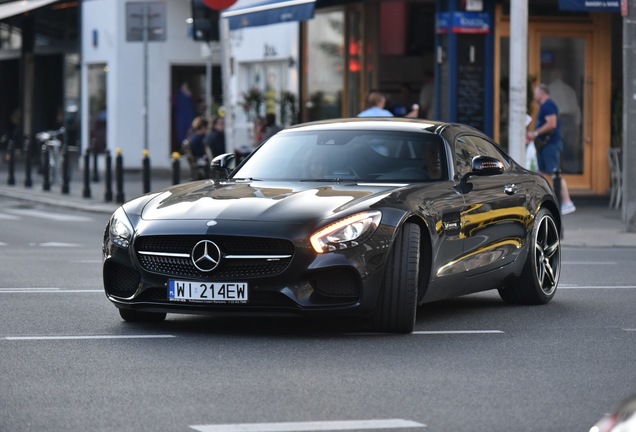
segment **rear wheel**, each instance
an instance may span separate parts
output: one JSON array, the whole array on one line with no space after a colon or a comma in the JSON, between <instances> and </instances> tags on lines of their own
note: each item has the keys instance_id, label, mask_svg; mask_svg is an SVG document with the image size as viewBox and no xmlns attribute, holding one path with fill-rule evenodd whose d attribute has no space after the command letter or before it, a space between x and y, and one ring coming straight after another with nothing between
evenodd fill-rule
<instances>
[{"instance_id":1,"label":"rear wheel","mask_svg":"<svg viewBox=\"0 0 636 432\"><path fill-rule=\"evenodd\" d=\"M158 322L163 321L166 317L166 313L149 312L126 309L119 309L119 313L122 319L128 322Z\"/></svg>"},{"instance_id":2,"label":"rear wheel","mask_svg":"<svg viewBox=\"0 0 636 432\"><path fill-rule=\"evenodd\" d=\"M499 294L505 302L513 304L544 304L549 302L553 297L556 291L560 275L561 256L560 245L560 234L552 215L547 209L542 209L536 216L531 238L531 244L521 277L516 280L508 286L499 290Z\"/></svg>"},{"instance_id":3,"label":"rear wheel","mask_svg":"<svg viewBox=\"0 0 636 432\"><path fill-rule=\"evenodd\" d=\"M386 263L384 281L374 320L374 326L377 331L399 333L409 333L413 331L416 315L420 253L420 227L412 223L406 223L399 231Z\"/></svg>"}]
</instances>

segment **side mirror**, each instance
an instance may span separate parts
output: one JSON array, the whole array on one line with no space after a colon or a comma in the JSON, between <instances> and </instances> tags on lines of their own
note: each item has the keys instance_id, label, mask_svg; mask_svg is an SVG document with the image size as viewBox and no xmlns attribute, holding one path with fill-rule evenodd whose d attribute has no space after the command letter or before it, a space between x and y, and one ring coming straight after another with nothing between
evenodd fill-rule
<instances>
[{"instance_id":1,"label":"side mirror","mask_svg":"<svg viewBox=\"0 0 636 432\"><path fill-rule=\"evenodd\" d=\"M227 179L236 166L236 159L234 153L227 153L218 156L213 159L210 166L210 173L212 179Z\"/></svg>"},{"instance_id":2,"label":"side mirror","mask_svg":"<svg viewBox=\"0 0 636 432\"><path fill-rule=\"evenodd\" d=\"M469 177L474 176L490 176L503 174L504 170L504 166L502 162L495 158L487 156L476 156L471 163L471 171L467 173L462 177L461 182L466 182Z\"/></svg>"}]
</instances>

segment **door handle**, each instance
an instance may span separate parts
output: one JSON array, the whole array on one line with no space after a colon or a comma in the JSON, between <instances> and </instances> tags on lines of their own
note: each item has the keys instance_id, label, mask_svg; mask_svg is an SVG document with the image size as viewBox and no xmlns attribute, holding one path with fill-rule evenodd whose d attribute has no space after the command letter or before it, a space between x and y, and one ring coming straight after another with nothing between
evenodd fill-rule
<instances>
[{"instance_id":1,"label":"door handle","mask_svg":"<svg viewBox=\"0 0 636 432\"><path fill-rule=\"evenodd\" d=\"M518 189L516 185L514 184L508 184L504 186L504 192L508 195L514 195L517 191Z\"/></svg>"}]
</instances>

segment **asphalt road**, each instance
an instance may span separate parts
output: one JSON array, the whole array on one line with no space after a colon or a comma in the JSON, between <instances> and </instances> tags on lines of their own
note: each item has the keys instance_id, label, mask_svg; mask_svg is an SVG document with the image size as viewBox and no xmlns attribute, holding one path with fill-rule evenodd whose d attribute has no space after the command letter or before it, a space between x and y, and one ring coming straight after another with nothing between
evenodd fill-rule
<instances>
[{"instance_id":1,"label":"asphalt road","mask_svg":"<svg viewBox=\"0 0 636 432\"><path fill-rule=\"evenodd\" d=\"M126 325L102 293L100 247L105 217L3 200L0 213L0 431L240 431L362 430L435 431L587 431L601 415L622 398L636 392L636 248L591 249L564 248L560 290L549 306L513 307L502 304L496 293L485 293L423 306L418 311L417 331L411 335L368 334L348 322L205 317L169 315L164 324Z\"/></svg>"}]
</instances>

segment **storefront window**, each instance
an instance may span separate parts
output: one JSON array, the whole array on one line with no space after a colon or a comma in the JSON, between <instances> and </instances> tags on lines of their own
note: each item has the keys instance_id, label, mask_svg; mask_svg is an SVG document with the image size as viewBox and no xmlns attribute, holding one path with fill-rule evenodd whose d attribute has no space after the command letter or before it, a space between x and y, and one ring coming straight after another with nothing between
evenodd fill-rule
<instances>
[{"instance_id":1,"label":"storefront window","mask_svg":"<svg viewBox=\"0 0 636 432\"><path fill-rule=\"evenodd\" d=\"M567 174L579 174L583 173L584 151L583 133L584 119L582 108L584 104L584 97L591 84L585 80L586 63L585 52L585 39L573 37L562 37L546 36L541 38L541 75L540 80L548 85L551 97L557 105L559 110L558 118L560 131L564 146L562 165L563 172Z\"/></svg>"},{"instance_id":2,"label":"storefront window","mask_svg":"<svg viewBox=\"0 0 636 432\"><path fill-rule=\"evenodd\" d=\"M79 126L80 82L80 58L79 54L66 54L65 59L64 74L65 78L64 89L64 118L63 122L67 132L67 141L68 145L76 146L79 138L78 130Z\"/></svg>"},{"instance_id":3,"label":"storefront window","mask_svg":"<svg viewBox=\"0 0 636 432\"><path fill-rule=\"evenodd\" d=\"M336 11L317 12L315 18L307 22L307 49L309 53L305 67L306 84L307 90L305 103L308 121L342 117L342 102L344 87L345 33L345 13L341 10Z\"/></svg>"},{"instance_id":4,"label":"storefront window","mask_svg":"<svg viewBox=\"0 0 636 432\"><path fill-rule=\"evenodd\" d=\"M88 66L88 84L90 139L90 147L92 151L103 152L107 147L107 122L108 118L107 111L107 78L108 66L105 64L92 64Z\"/></svg>"},{"instance_id":5,"label":"storefront window","mask_svg":"<svg viewBox=\"0 0 636 432\"><path fill-rule=\"evenodd\" d=\"M22 33L20 28L12 26L7 23L0 23L0 50L16 50L21 48L22 44Z\"/></svg>"}]
</instances>

